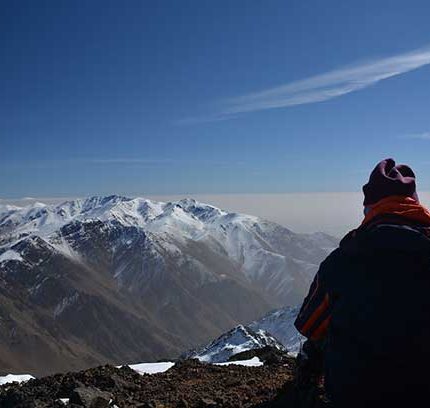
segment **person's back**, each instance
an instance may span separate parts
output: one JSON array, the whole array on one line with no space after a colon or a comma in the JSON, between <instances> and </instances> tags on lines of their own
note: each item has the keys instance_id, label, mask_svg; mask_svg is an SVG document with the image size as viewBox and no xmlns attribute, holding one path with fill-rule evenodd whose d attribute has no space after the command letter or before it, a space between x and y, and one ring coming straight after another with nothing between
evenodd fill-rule
<instances>
[{"instance_id":1,"label":"person's back","mask_svg":"<svg viewBox=\"0 0 430 408\"><path fill-rule=\"evenodd\" d=\"M415 191L415 177L408 167L395 167L393 161L387 160L377 166L364 190L365 194L366 217L361 227L347 235L336 250L323 262L296 321L296 327L311 340L325 340L325 378L327 391L337 406L345 407L362 406L403 406L424 395L430 382L425 373L430 365L430 214L419 204Z\"/></svg>"},{"instance_id":2,"label":"person's back","mask_svg":"<svg viewBox=\"0 0 430 408\"><path fill-rule=\"evenodd\" d=\"M336 267L343 265L345 273L333 282L333 295L340 294L331 313L330 332L327 341L326 363L327 369L327 384L340 399L348 401L352 398L357 401L368 398L397 401L399 397L413 398L415 393L415 385L419 382L430 383L425 373L430 368L430 334L428 330L430 306L430 239L420 232L412 228L390 224L382 224L357 233L356 237L345 240L342 244Z\"/></svg>"}]
</instances>

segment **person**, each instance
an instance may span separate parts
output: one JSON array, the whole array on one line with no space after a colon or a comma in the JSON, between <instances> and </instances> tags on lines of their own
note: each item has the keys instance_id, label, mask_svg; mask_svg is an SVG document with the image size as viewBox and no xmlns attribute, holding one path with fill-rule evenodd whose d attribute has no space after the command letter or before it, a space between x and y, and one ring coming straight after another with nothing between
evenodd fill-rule
<instances>
[{"instance_id":1,"label":"person","mask_svg":"<svg viewBox=\"0 0 430 408\"><path fill-rule=\"evenodd\" d=\"M335 407L354 407L413 406L426 399L430 384L430 286L430 212L420 204L416 189L416 176L408 165L397 165L393 159L385 159L379 163L371 173L368 183L363 186L364 198L364 220L360 226L346 235L335 250L322 262L295 321L295 326L307 339L307 350L322 350L324 359L323 367L326 392Z\"/></svg>"}]
</instances>

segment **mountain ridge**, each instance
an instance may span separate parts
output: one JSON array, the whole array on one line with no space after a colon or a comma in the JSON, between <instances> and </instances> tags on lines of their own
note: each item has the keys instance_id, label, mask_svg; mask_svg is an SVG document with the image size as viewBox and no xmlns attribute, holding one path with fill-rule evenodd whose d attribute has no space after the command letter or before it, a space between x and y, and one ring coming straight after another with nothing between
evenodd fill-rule
<instances>
[{"instance_id":1,"label":"mountain ridge","mask_svg":"<svg viewBox=\"0 0 430 408\"><path fill-rule=\"evenodd\" d=\"M336 244L336 239L325 235L297 234L276 224L248 215L227 212L213 206L188 199L167 203L154 202L143 198L129 198L116 195L68 201L57 205L34 204L30 206L8 208L0 214L0 303L3 307L0 323L0 361L7 371L23 370L40 374L72 368L78 369L105 362L142 361L177 355L182 351L207 341L241 322L250 321L277 307L296 304L302 297L319 263ZM50 365L39 372L41 360L48 360ZM70 361L77 365L70 367Z\"/></svg>"}]
</instances>

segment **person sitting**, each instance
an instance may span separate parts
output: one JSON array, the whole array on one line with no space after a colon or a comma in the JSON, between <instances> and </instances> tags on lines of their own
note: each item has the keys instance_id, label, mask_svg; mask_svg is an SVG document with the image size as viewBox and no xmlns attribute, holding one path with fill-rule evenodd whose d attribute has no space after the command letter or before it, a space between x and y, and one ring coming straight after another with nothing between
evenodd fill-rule
<instances>
[{"instance_id":1,"label":"person sitting","mask_svg":"<svg viewBox=\"0 0 430 408\"><path fill-rule=\"evenodd\" d=\"M428 399L430 360L430 212L420 204L416 190L416 176L408 165L397 165L393 159L387 159L380 162L371 173L368 183L363 186L364 198L364 220L360 226L346 235L335 250L323 261L312 283L294 325L308 340L307 349L323 348L325 389L335 407L375 407L412 406Z\"/></svg>"}]
</instances>

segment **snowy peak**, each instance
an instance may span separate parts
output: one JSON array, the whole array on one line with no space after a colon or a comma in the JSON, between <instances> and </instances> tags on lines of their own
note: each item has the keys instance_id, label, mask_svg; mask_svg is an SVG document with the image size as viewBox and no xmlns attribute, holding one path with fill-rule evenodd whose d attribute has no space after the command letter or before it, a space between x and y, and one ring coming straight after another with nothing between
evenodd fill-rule
<instances>
[{"instance_id":1,"label":"snowy peak","mask_svg":"<svg viewBox=\"0 0 430 408\"><path fill-rule=\"evenodd\" d=\"M184 211L194 216L200 220L204 222L213 219L222 215L227 214L220 209L210 205L200 203L193 199L187 198L189 199L183 199L177 202L177 205L184 209Z\"/></svg>"},{"instance_id":2,"label":"snowy peak","mask_svg":"<svg viewBox=\"0 0 430 408\"><path fill-rule=\"evenodd\" d=\"M201 349L192 351L186 354L186 358L196 358L203 362L218 363L228 361L233 356L239 353L250 350L264 348L262 347L270 346L280 350L284 350L284 347L274 338L262 330L255 331L248 327L240 325L222 335L211 343Z\"/></svg>"},{"instance_id":3,"label":"snowy peak","mask_svg":"<svg viewBox=\"0 0 430 408\"><path fill-rule=\"evenodd\" d=\"M84 212L100 208L105 209L119 204L124 202L128 202L133 199L123 196L115 195L111 195L109 196L93 196L88 198L83 201L82 210Z\"/></svg>"},{"instance_id":4,"label":"snowy peak","mask_svg":"<svg viewBox=\"0 0 430 408\"><path fill-rule=\"evenodd\" d=\"M293 355L297 354L305 338L299 334L294 325L295 320L299 311L299 307L286 307L271 312L264 316L260 319L249 324L248 326L240 325L225 333L209 344L199 349L190 351L181 357L186 358L196 358L203 362L218 363L228 361L232 356L249 350L260 349L264 347L269 346L282 351L286 351Z\"/></svg>"}]
</instances>

